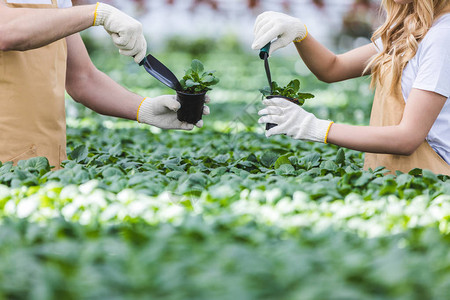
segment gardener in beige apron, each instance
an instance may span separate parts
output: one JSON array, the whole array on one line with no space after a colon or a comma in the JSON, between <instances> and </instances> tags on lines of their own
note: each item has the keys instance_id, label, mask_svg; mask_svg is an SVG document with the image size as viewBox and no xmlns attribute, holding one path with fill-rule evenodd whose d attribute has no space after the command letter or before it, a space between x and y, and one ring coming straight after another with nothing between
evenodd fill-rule
<instances>
[{"instance_id":1,"label":"gardener in beige apron","mask_svg":"<svg viewBox=\"0 0 450 300\"><path fill-rule=\"evenodd\" d=\"M2 46L5 51L0 51L0 161L5 162L10 161L15 162L37 156L47 157L51 165L59 168L62 161L66 159L65 88L74 99L101 114L133 120L164 129L173 129L192 130L194 125L179 121L177 117L177 110L181 107L175 95L164 95L153 98L145 98L127 90L96 69L93 65L78 32L92 26L102 26L111 36L113 42L121 54L133 57L136 63L140 63L146 55L146 43L141 23L110 5L102 3L72 7L70 0L58 1L65 10L57 9L57 0L0 0L1 13L9 18L0 18L0 25L11 31L17 28L16 22L23 24L15 39L3 40ZM28 35L30 37L25 46L23 40L18 38ZM202 120L195 125L201 128ZM209 109L205 107L204 114L209 113ZM52 30L60 24L59 30Z\"/></svg>"},{"instance_id":2,"label":"gardener in beige apron","mask_svg":"<svg viewBox=\"0 0 450 300\"><path fill-rule=\"evenodd\" d=\"M0 161L4 162L9 161L15 162L37 156L44 156L48 158L50 164L59 168L61 162L66 159L65 89L66 65L67 51L65 38L48 45L37 49L25 51L0 51L0 113L0 142L8 145L0 147ZM10 7L49 8L57 8L56 0L52 0L52 4L6 4Z\"/></svg>"},{"instance_id":3,"label":"gardener in beige apron","mask_svg":"<svg viewBox=\"0 0 450 300\"><path fill-rule=\"evenodd\" d=\"M415 152L408 156L384 154L365 153L364 169L374 169L381 166L385 167L393 173L398 170L406 173L415 168L427 169L432 171L437 174L441 174L450 175L450 167L431 147L425 140ZM403 114L405 106L405 102L402 95L400 82L397 86L395 93L390 93L390 85L392 74L387 73L386 77L376 90L375 97L372 109L370 123L371 126L391 126L400 124Z\"/></svg>"}]
</instances>

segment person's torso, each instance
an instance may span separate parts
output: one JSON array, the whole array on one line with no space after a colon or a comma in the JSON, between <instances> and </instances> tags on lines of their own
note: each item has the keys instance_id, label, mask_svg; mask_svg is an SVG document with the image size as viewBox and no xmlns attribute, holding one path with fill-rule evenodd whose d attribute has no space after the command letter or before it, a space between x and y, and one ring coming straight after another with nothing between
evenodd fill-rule
<instances>
[{"instance_id":1,"label":"person's torso","mask_svg":"<svg viewBox=\"0 0 450 300\"><path fill-rule=\"evenodd\" d=\"M51 164L58 168L61 162L66 159L65 108L65 83L67 60L67 46L64 38L39 48L23 51L0 51L0 161L4 162L9 161L15 162L37 156L44 156L48 158ZM58 8L58 2L54 0L0 0L13 9L28 8L41 9ZM71 5L71 1L59 1L61 7L67 7Z\"/></svg>"},{"instance_id":2,"label":"person's torso","mask_svg":"<svg viewBox=\"0 0 450 300\"><path fill-rule=\"evenodd\" d=\"M403 97L406 102L412 89L414 86L420 68L422 63L427 63L425 59L423 58L426 47L432 47L436 40L443 38L439 31L446 30L450 30L450 14L446 14L439 18L431 28L419 45L416 55L409 61L402 74L401 84ZM450 164L450 101L447 101L444 106L431 129L426 139L430 145L446 162ZM450 86L450 78L446 75L442 74L441 78L445 83L443 84ZM430 90L435 89L437 93L439 88L430 86ZM439 60L441 58L438 57L434 58L426 58L429 59L435 59ZM446 67L450 74L450 65ZM447 41L448 44L450 48L450 40ZM439 44L444 43L440 39Z\"/></svg>"}]
</instances>

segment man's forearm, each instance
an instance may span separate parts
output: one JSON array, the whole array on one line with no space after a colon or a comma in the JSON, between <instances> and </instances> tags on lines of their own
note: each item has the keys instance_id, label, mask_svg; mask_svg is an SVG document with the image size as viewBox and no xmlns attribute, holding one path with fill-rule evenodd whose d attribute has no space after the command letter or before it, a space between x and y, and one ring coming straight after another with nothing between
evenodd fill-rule
<instances>
[{"instance_id":1,"label":"man's forearm","mask_svg":"<svg viewBox=\"0 0 450 300\"><path fill-rule=\"evenodd\" d=\"M114 81L102 72L94 68L92 68L91 72L87 73L86 76L81 76L74 80L67 78L73 82L67 89L67 92L71 95L73 99L88 107L98 113L105 115L123 118L125 119L136 120L136 114L143 97L129 91Z\"/></svg>"},{"instance_id":2,"label":"man's forearm","mask_svg":"<svg viewBox=\"0 0 450 300\"><path fill-rule=\"evenodd\" d=\"M67 73L66 80L66 90L73 99L101 114L135 120L138 108L143 98L143 97L135 94L129 91L117 83L95 67L91 61L83 42L79 34L75 34L66 38L68 48Z\"/></svg>"},{"instance_id":3,"label":"man's forearm","mask_svg":"<svg viewBox=\"0 0 450 300\"><path fill-rule=\"evenodd\" d=\"M6 51L11 50L16 50L23 51L38 48L81 31L93 25L95 9L96 5L88 5L80 6L64 9L39 9L17 8L10 8L0 5L0 50Z\"/></svg>"}]
</instances>

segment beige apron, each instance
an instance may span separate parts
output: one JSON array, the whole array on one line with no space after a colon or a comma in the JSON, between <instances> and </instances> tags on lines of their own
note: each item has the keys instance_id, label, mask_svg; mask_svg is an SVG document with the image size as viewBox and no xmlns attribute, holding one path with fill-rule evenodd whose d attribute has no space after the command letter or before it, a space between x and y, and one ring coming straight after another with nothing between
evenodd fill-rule
<instances>
[{"instance_id":1,"label":"beige apron","mask_svg":"<svg viewBox=\"0 0 450 300\"><path fill-rule=\"evenodd\" d=\"M66 159L65 89L67 50L65 38L38 49L23 51L0 51L0 161L4 162L9 161L15 162L37 156L44 156L48 158L51 165L60 168L60 163ZM52 0L52 4L6 4L10 7L19 8L57 8L57 0Z\"/></svg>"},{"instance_id":2,"label":"beige apron","mask_svg":"<svg viewBox=\"0 0 450 300\"><path fill-rule=\"evenodd\" d=\"M383 166L393 174L398 170L402 172L406 173L415 168L426 169L430 170L437 174L441 174L450 175L450 166L431 148L426 139L413 154L408 156L385 154L380 154L366 153L365 158L364 169L375 168ZM402 95L400 82L397 86L395 94L391 94L389 89L392 75L391 73L377 88L371 114L370 126L392 126L400 124L405 106L405 102Z\"/></svg>"}]
</instances>

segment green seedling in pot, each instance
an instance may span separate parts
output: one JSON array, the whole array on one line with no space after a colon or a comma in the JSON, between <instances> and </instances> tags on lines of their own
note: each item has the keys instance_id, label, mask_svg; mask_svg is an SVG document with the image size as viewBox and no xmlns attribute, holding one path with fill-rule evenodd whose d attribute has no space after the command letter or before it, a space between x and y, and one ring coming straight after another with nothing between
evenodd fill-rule
<instances>
[{"instance_id":1,"label":"green seedling in pot","mask_svg":"<svg viewBox=\"0 0 450 300\"><path fill-rule=\"evenodd\" d=\"M260 90L264 97L268 99L279 97L286 99L286 100L298 105L301 106L303 105L306 99L314 98L314 95L308 93L304 93L300 92L300 81L294 78L289 84L284 87L280 87L275 81L272 81L272 90L268 86ZM266 130L268 130L278 125L277 124L267 123L266 126Z\"/></svg>"},{"instance_id":2,"label":"green seedling in pot","mask_svg":"<svg viewBox=\"0 0 450 300\"><path fill-rule=\"evenodd\" d=\"M215 71L204 71L204 65L198 59L194 59L191 64L191 68L187 70L185 74L180 83L185 93L196 94L202 93L211 90L210 86L216 85L219 81L219 79L213 75Z\"/></svg>"},{"instance_id":3,"label":"green seedling in pot","mask_svg":"<svg viewBox=\"0 0 450 300\"><path fill-rule=\"evenodd\" d=\"M219 82L218 78L214 76L214 71L204 71L204 66L201 61L194 59L191 64L191 68L187 70L184 76L180 82L183 91L177 91L177 99L180 103L181 107L177 113L178 120L194 124L201 120L205 102L206 92L211 90L211 86L215 85Z\"/></svg>"},{"instance_id":4,"label":"green seedling in pot","mask_svg":"<svg viewBox=\"0 0 450 300\"><path fill-rule=\"evenodd\" d=\"M300 81L297 79L295 79L290 82L284 87L279 86L277 82L272 81L272 91L268 86L260 90L264 97L272 96L280 96L292 102L301 106L304 104L305 100L314 98L315 96L313 94L300 92Z\"/></svg>"}]
</instances>

